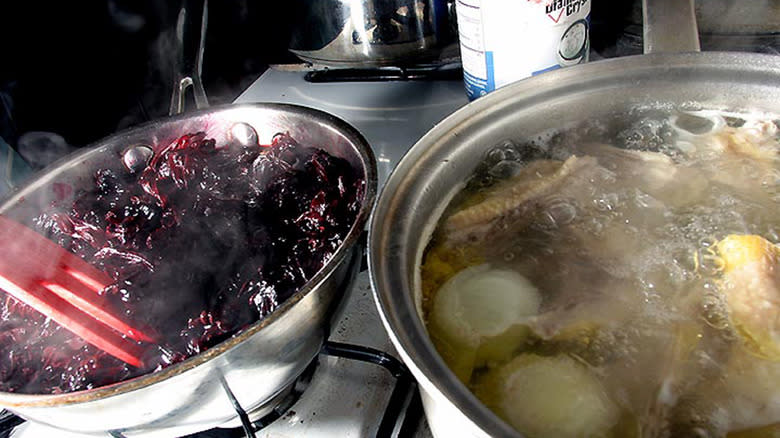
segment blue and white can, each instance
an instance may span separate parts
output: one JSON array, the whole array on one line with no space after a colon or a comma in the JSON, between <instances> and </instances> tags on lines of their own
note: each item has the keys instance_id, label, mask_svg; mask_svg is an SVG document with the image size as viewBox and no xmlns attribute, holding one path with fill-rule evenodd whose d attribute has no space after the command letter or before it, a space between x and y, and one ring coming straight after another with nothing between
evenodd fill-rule
<instances>
[{"instance_id":1,"label":"blue and white can","mask_svg":"<svg viewBox=\"0 0 780 438\"><path fill-rule=\"evenodd\" d=\"M590 0L457 0L457 16L465 86L469 99L474 99L509 83L558 68L577 64L588 61L590 24Z\"/></svg>"}]
</instances>

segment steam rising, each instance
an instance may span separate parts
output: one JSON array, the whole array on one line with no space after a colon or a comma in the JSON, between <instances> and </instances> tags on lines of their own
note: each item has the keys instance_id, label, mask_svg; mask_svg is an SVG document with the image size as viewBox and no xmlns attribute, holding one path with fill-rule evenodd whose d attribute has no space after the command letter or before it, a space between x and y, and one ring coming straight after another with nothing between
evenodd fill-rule
<instances>
[{"instance_id":1,"label":"steam rising","mask_svg":"<svg viewBox=\"0 0 780 438\"><path fill-rule=\"evenodd\" d=\"M97 169L87 181L63 180L42 185L43 207L22 201L6 215L29 223L30 215L37 230L110 275L116 282L102 291L116 314L153 335L160 345L138 344L148 349L143 369L136 369L96 349L10 296L4 297L0 311L0 370L0 387L5 391L33 393L74 391L104 385L167 366L208 349L272 311L313 276L330 259L350 229L360 207L364 180L348 163L319 149L298 144L287 135L277 135L271 145L216 144L201 133L185 135L167 146L160 145L144 171L132 173L118 160L109 167Z\"/></svg>"}]
</instances>

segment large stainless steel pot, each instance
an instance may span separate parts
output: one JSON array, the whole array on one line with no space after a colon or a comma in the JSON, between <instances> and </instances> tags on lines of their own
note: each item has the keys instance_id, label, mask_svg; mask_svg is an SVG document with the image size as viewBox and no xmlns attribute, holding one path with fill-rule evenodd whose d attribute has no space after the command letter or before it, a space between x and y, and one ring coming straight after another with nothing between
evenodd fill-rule
<instances>
[{"instance_id":1,"label":"large stainless steel pot","mask_svg":"<svg viewBox=\"0 0 780 438\"><path fill-rule=\"evenodd\" d=\"M290 50L300 58L314 64L336 67L349 67L358 68L388 66L411 66L421 64L438 64L452 61L443 50L448 45L457 42L451 21L454 16L450 10L452 0L306 0L296 2Z\"/></svg>"},{"instance_id":2,"label":"large stainless steel pot","mask_svg":"<svg viewBox=\"0 0 780 438\"><path fill-rule=\"evenodd\" d=\"M372 214L369 236L369 264L372 284L382 319L393 343L421 386L425 411L434 435L438 437L461 436L520 436L517 432L482 404L449 370L429 339L422 317L419 270L422 254L445 207L491 148L507 140L523 142L570 123L620 116L631 117L632 108L659 107L665 109L721 108L740 111L757 111L780 114L780 57L754 54L722 53L655 53L593 63L555 71L508 86L475 101L453 114L436 126L412 147L390 176ZM645 42L653 50L697 48L690 38L686 41L663 39L680 35L687 28L681 15L673 15L665 18L682 21L676 32L660 35L649 35Z\"/></svg>"},{"instance_id":3,"label":"large stainless steel pot","mask_svg":"<svg viewBox=\"0 0 780 438\"><path fill-rule=\"evenodd\" d=\"M160 371L97 389L58 395L33 395L0 393L0 405L27 419L63 429L102 436L113 430L127 436L178 436L218 426L235 419L237 415L227 394L227 387L243 408L249 411L271 399L295 379L320 351L334 305L350 279L350 271L360 259L358 237L363 232L374 197L377 183L374 157L364 138L345 122L317 110L283 104L253 104L221 107L158 121L126 131L106 139L48 168L0 205L0 212L25 223L55 198L51 183L64 182L74 187L74 192L94 184L94 171L99 168L122 169L122 152L131 145L146 144L163 148L184 133L203 130L219 144L226 142L230 127L237 122L250 124L256 131L261 143L268 144L275 133L286 132L303 144L318 145L332 154L347 159L366 181L362 205L352 229L332 258L308 283L271 314L238 334L201 354Z\"/></svg>"}]
</instances>

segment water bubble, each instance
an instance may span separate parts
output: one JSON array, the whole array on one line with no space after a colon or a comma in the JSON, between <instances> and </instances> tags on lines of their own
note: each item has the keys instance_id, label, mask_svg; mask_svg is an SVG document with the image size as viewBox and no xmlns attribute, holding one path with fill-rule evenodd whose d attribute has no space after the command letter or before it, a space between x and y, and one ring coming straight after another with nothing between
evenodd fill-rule
<instances>
[{"instance_id":1,"label":"water bubble","mask_svg":"<svg viewBox=\"0 0 780 438\"><path fill-rule=\"evenodd\" d=\"M780 169L773 169L764 176L761 182L763 186L772 187L776 187L780 186Z\"/></svg>"},{"instance_id":2,"label":"water bubble","mask_svg":"<svg viewBox=\"0 0 780 438\"><path fill-rule=\"evenodd\" d=\"M679 130L681 130L688 134L699 135L710 133L716 125L712 119L698 115L683 113L671 118L672 125Z\"/></svg>"},{"instance_id":3,"label":"water bubble","mask_svg":"<svg viewBox=\"0 0 780 438\"><path fill-rule=\"evenodd\" d=\"M769 227L766 233L766 238L773 243L777 245L780 241L780 234L776 228L774 227Z\"/></svg>"},{"instance_id":4,"label":"water bubble","mask_svg":"<svg viewBox=\"0 0 780 438\"><path fill-rule=\"evenodd\" d=\"M577 211L576 207L566 200L553 200L547 207L542 214L541 224L544 229L553 229L561 227L573 222L577 215Z\"/></svg>"},{"instance_id":5,"label":"water bubble","mask_svg":"<svg viewBox=\"0 0 780 438\"><path fill-rule=\"evenodd\" d=\"M233 142L237 143L242 146L245 147L257 146L259 143L258 134L252 126L246 123L238 122L231 127L229 133L229 139Z\"/></svg>"},{"instance_id":6,"label":"water bubble","mask_svg":"<svg viewBox=\"0 0 780 438\"><path fill-rule=\"evenodd\" d=\"M613 211L618 207L619 199L618 195L615 193L607 193L593 200L596 207L599 211Z\"/></svg>"},{"instance_id":7,"label":"water bubble","mask_svg":"<svg viewBox=\"0 0 780 438\"><path fill-rule=\"evenodd\" d=\"M635 189L632 198L636 206L642 208L649 208L652 206L656 206L659 202L655 198L648 194L638 189Z\"/></svg>"},{"instance_id":8,"label":"water bubble","mask_svg":"<svg viewBox=\"0 0 780 438\"><path fill-rule=\"evenodd\" d=\"M780 187L780 169L773 169L762 176L761 183L762 187L763 187L771 193L777 192Z\"/></svg>"},{"instance_id":9,"label":"water bubble","mask_svg":"<svg viewBox=\"0 0 780 438\"><path fill-rule=\"evenodd\" d=\"M603 167L599 167L594 173L592 178L589 181L590 183L595 184L614 184L617 180L617 175L613 172Z\"/></svg>"},{"instance_id":10,"label":"water bubble","mask_svg":"<svg viewBox=\"0 0 780 438\"><path fill-rule=\"evenodd\" d=\"M514 160L519 161L522 157L517 149L517 145L513 142L509 140L505 140L490 150L487 155L487 160L494 162L506 160Z\"/></svg>"},{"instance_id":11,"label":"water bubble","mask_svg":"<svg viewBox=\"0 0 780 438\"><path fill-rule=\"evenodd\" d=\"M600 236L603 232L604 227L604 223L597 218L593 217L586 221L585 226L586 230L596 236Z\"/></svg>"},{"instance_id":12,"label":"water bubble","mask_svg":"<svg viewBox=\"0 0 780 438\"><path fill-rule=\"evenodd\" d=\"M698 252L698 262L699 272L706 276L716 276L722 272L725 264L724 260L720 257L706 250Z\"/></svg>"},{"instance_id":13,"label":"water bubble","mask_svg":"<svg viewBox=\"0 0 780 438\"><path fill-rule=\"evenodd\" d=\"M626 129L620 132L617 137L619 142L625 147L629 149L642 150L656 150L663 146L667 145L674 137L672 129L666 120L659 120L645 117L632 124Z\"/></svg>"},{"instance_id":14,"label":"water bubble","mask_svg":"<svg viewBox=\"0 0 780 438\"><path fill-rule=\"evenodd\" d=\"M127 170L132 173L138 172L144 169L154 155L153 149L149 145L139 144L127 148L122 154L122 161Z\"/></svg>"},{"instance_id":15,"label":"water bubble","mask_svg":"<svg viewBox=\"0 0 780 438\"><path fill-rule=\"evenodd\" d=\"M724 117L726 124L730 127L738 128L744 125L746 121L745 119L736 117Z\"/></svg>"},{"instance_id":16,"label":"water bubble","mask_svg":"<svg viewBox=\"0 0 780 438\"><path fill-rule=\"evenodd\" d=\"M501 160L489 168L488 173L492 178L502 179L509 178L517 174L523 166L520 162L511 160Z\"/></svg>"},{"instance_id":17,"label":"water bubble","mask_svg":"<svg viewBox=\"0 0 780 438\"><path fill-rule=\"evenodd\" d=\"M707 325L718 330L724 330L729 328L728 308L721 294L716 291L712 292L708 292L703 295L701 303L701 317Z\"/></svg>"},{"instance_id":18,"label":"water bubble","mask_svg":"<svg viewBox=\"0 0 780 438\"><path fill-rule=\"evenodd\" d=\"M714 281L710 279L711 280L706 280L702 282L701 287L706 291L705 293L715 294L716 295L719 293L720 289L719 285Z\"/></svg>"},{"instance_id":19,"label":"water bubble","mask_svg":"<svg viewBox=\"0 0 780 438\"><path fill-rule=\"evenodd\" d=\"M714 236L705 236L698 240L699 247L704 248L709 248L714 246L719 240Z\"/></svg>"}]
</instances>

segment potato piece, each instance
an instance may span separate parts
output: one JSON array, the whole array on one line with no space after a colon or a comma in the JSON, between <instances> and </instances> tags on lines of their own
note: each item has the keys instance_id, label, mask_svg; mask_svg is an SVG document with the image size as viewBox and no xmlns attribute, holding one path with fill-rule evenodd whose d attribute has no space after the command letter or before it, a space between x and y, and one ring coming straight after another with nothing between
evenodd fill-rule
<instances>
[{"instance_id":1,"label":"potato piece","mask_svg":"<svg viewBox=\"0 0 780 438\"><path fill-rule=\"evenodd\" d=\"M567 356L544 357L531 354L522 354L504 366L485 375L476 385L475 394L495 412L513 426L530 438L547 437L598 437L609 436L611 429L617 425L621 418L619 408L608 396L599 380L585 367Z\"/></svg>"},{"instance_id":2,"label":"potato piece","mask_svg":"<svg viewBox=\"0 0 780 438\"><path fill-rule=\"evenodd\" d=\"M479 250L473 246L465 245L445 246L437 240L432 242L426 253L421 269L423 300L423 310L426 318L430 313L434 296L444 283L463 269L485 263L484 258Z\"/></svg>"},{"instance_id":3,"label":"potato piece","mask_svg":"<svg viewBox=\"0 0 780 438\"><path fill-rule=\"evenodd\" d=\"M477 340L469 338L462 338L448 332L435 323L431 322L429 326L431 338L438 352L442 357L447 365L459 379L464 383L468 383L475 367L477 350L479 345Z\"/></svg>"},{"instance_id":4,"label":"potato piece","mask_svg":"<svg viewBox=\"0 0 780 438\"><path fill-rule=\"evenodd\" d=\"M520 323L524 317L535 315L539 310L541 299L539 292L524 276L514 271L494 268L484 264L462 270L446 282L435 296L429 322L431 335L445 361L464 382L469 380L472 369L489 361L507 360L511 354L528 336L530 330Z\"/></svg>"}]
</instances>

